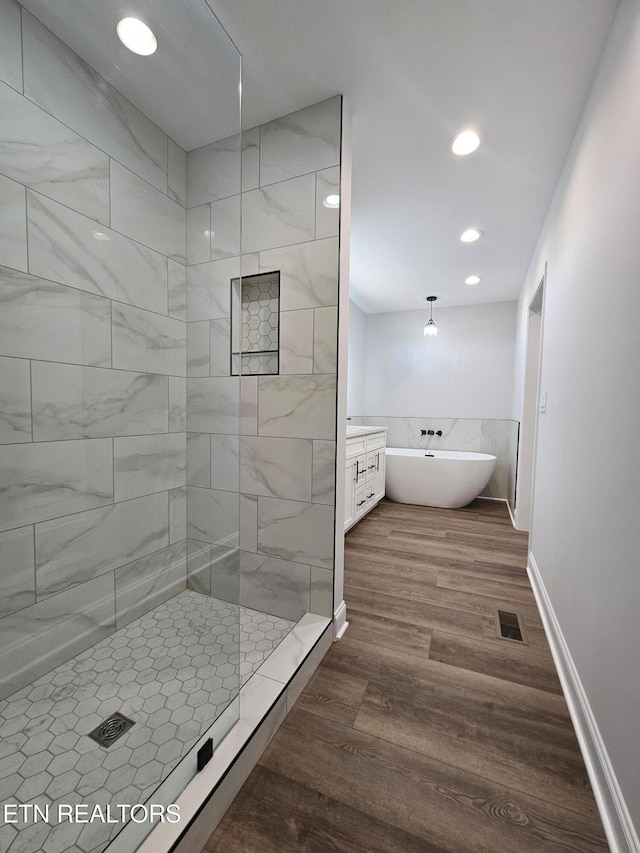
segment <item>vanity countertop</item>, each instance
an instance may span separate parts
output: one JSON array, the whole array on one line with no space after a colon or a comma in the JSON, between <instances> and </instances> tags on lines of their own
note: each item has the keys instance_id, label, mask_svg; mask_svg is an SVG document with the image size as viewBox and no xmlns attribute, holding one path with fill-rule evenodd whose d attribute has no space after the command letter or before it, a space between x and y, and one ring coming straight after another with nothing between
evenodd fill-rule
<instances>
[{"instance_id":1,"label":"vanity countertop","mask_svg":"<svg viewBox=\"0 0 640 853\"><path fill-rule=\"evenodd\" d=\"M386 432L388 427L372 426L367 426L347 425L346 432L348 438L379 432Z\"/></svg>"}]
</instances>

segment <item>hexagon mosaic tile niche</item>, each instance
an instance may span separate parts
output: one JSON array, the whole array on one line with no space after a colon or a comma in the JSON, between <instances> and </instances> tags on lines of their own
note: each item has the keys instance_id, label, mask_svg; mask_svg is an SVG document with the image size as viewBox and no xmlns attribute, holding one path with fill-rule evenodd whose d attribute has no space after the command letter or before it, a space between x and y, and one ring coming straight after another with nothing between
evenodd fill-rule
<instances>
[{"instance_id":1,"label":"hexagon mosaic tile niche","mask_svg":"<svg viewBox=\"0 0 640 853\"><path fill-rule=\"evenodd\" d=\"M236 316L232 317L233 337L233 373L245 375L274 374L279 373L279 299L280 291L279 272L273 272L232 280L232 299L233 311Z\"/></svg>"},{"instance_id":2,"label":"hexagon mosaic tile niche","mask_svg":"<svg viewBox=\"0 0 640 853\"><path fill-rule=\"evenodd\" d=\"M56 815L58 804L108 805L144 803L236 695L241 683L245 683L296 623L215 599L187 590L0 702L0 805L34 803ZM122 828L122 824L63 822L55 826L32 822L0 825L0 850L10 853L101 853ZM98 746L87 734L115 710L133 719L136 725L108 749Z\"/></svg>"}]
</instances>

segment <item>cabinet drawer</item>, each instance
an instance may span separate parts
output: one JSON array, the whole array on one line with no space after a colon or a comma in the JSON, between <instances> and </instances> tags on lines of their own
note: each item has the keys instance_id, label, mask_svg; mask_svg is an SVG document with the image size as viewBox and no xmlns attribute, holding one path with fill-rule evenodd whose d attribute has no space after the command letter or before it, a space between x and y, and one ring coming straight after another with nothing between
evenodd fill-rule
<instances>
[{"instance_id":1,"label":"cabinet drawer","mask_svg":"<svg viewBox=\"0 0 640 853\"><path fill-rule=\"evenodd\" d=\"M376 450L380 448L385 447L386 443L386 432L379 432L381 433L376 433L365 436L366 440L366 447L367 451Z\"/></svg>"},{"instance_id":2,"label":"cabinet drawer","mask_svg":"<svg viewBox=\"0 0 640 853\"><path fill-rule=\"evenodd\" d=\"M347 439L346 446L346 458L349 459L364 453L366 449L366 437L365 435Z\"/></svg>"}]
</instances>

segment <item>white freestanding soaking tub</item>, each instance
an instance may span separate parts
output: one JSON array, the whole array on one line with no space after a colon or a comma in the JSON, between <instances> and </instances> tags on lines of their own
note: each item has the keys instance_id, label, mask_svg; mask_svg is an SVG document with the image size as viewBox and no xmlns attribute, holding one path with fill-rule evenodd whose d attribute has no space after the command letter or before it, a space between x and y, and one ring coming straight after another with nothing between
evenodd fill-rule
<instances>
[{"instance_id":1,"label":"white freestanding soaking tub","mask_svg":"<svg viewBox=\"0 0 640 853\"><path fill-rule=\"evenodd\" d=\"M495 468L496 457L489 454L471 452L386 448L386 496L392 500L404 503L447 508L464 507L480 494L487 484Z\"/></svg>"}]
</instances>

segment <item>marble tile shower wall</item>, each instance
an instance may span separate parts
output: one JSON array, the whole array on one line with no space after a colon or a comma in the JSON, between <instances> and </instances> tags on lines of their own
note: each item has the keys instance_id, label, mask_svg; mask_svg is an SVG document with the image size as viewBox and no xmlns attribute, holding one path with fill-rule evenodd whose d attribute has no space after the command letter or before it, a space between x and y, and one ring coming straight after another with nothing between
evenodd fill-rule
<instances>
[{"instance_id":1,"label":"marble tile shower wall","mask_svg":"<svg viewBox=\"0 0 640 853\"><path fill-rule=\"evenodd\" d=\"M332 616L338 277L338 211L322 203L329 194L339 193L340 169L341 97L337 97L243 133L240 161L237 137L217 142L187 154L187 259L188 376L187 380L188 570L190 588L284 618L298 619L307 611ZM280 271L280 374L230 378L230 280L235 276ZM242 256L237 239L242 216ZM236 192L241 173L242 193Z\"/></svg>"},{"instance_id":2,"label":"marble tile shower wall","mask_svg":"<svg viewBox=\"0 0 640 853\"><path fill-rule=\"evenodd\" d=\"M452 450L491 453L497 457L496 468L481 496L512 500L514 488L514 473L516 469L519 423L511 420L454 418L355 416L350 416L350 424L383 426L387 428L387 446L418 449ZM421 436L421 429L442 430L442 436Z\"/></svg>"},{"instance_id":3,"label":"marble tile shower wall","mask_svg":"<svg viewBox=\"0 0 640 853\"><path fill-rule=\"evenodd\" d=\"M13 0L1 0L0 11L0 525L0 696L5 695L113 632L186 585L186 153Z\"/></svg>"}]
</instances>

